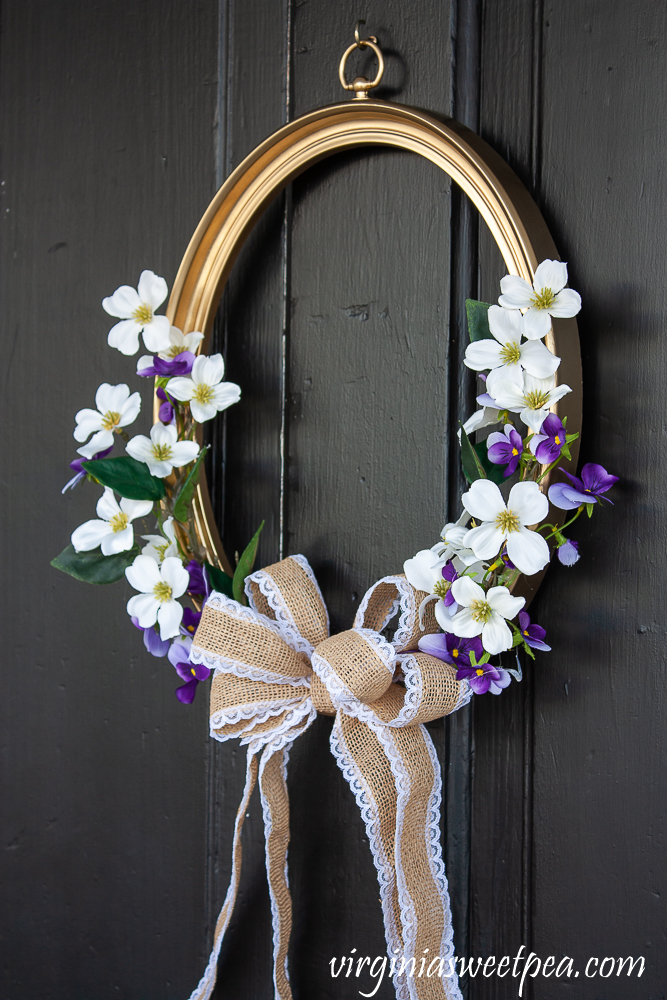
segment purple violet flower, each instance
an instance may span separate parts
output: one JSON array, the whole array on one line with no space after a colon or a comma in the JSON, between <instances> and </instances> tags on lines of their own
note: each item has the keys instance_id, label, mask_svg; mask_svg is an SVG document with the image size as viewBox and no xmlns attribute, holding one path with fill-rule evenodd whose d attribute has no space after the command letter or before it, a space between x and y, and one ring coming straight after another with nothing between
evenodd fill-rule
<instances>
[{"instance_id":1,"label":"purple violet flower","mask_svg":"<svg viewBox=\"0 0 667 1000\"><path fill-rule=\"evenodd\" d=\"M138 618L133 616L131 619L133 625L138 629L143 632L144 645L148 652L157 657L162 657L167 654L169 647L169 640L162 640L155 626L151 626L147 628L142 628L139 623Z\"/></svg>"},{"instance_id":2,"label":"purple violet flower","mask_svg":"<svg viewBox=\"0 0 667 1000\"><path fill-rule=\"evenodd\" d=\"M501 558L506 568L511 569L516 569L516 567L509 557L506 548L504 548L500 558Z\"/></svg>"},{"instance_id":3,"label":"purple violet flower","mask_svg":"<svg viewBox=\"0 0 667 1000\"><path fill-rule=\"evenodd\" d=\"M470 666L470 651L474 652L477 660L483 656L483 646L479 637L467 638L460 638L451 633L440 633L422 636L419 640L418 645L421 651L444 661L453 666Z\"/></svg>"},{"instance_id":4,"label":"purple violet flower","mask_svg":"<svg viewBox=\"0 0 667 1000\"><path fill-rule=\"evenodd\" d=\"M519 614L519 625L523 639L529 647L544 651L551 651L551 647L543 641L546 635L545 630L540 626L536 624L531 624L529 615L522 610Z\"/></svg>"},{"instance_id":5,"label":"purple violet flower","mask_svg":"<svg viewBox=\"0 0 667 1000\"><path fill-rule=\"evenodd\" d=\"M567 510L572 510L583 504L597 503L599 498L605 493L618 481L618 477L608 474L602 466L592 463L588 463L583 467L580 478L561 470L569 479L571 483L558 483L551 486L548 492L550 502L560 509ZM612 503L606 496L602 498Z\"/></svg>"},{"instance_id":6,"label":"purple violet flower","mask_svg":"<svg viewBox=\"0 0 667 1000\"><path fill-rule=\"evenodd\" d=\"M201 619L202 612L195 611L187 607L184 611L180 629L181 634L192 638L194 635Z\"/></svg>"},{"instance_id":7,"label":"purple violet flower","mask_svg":"<svg viewBox=\"0 0 667 1000\"><path fill-rule=\"evenodd\" d=\"M211 591L210 586L205 568L193 559L185 567L188 572L190 577L189 584L187 589L189 594L197 596L208 597Z\"/></svg>"},{"instance_id":8,"label":"purple violet flower","mask_svg":"<svg viewBox=\"0 0 667 1000\"><path fill-rule=\"evenodd\" d=\"M77 474L60 490L63 495L68 489L73 488L87 475L86 470L82 467L82 462L90 460L82 457L74 460L70 464L70 468ZM113 444L112 446L93 455L92 461L106 457L113 449Z\"/></svg>"},{"instance_id":9,"label":"purple violet flower","mask_svg":"<svg viewBox=\"0 0 667 1000\"><path fill-rule=\"evenodd\" d=\"M443 579L450 583L450 587L443 599L446 608L450 608L454 606L458 607L451 591L451 585L459 576L455 569L452 560L449 560L442 569L442 575Z\"/></svg>"},{"instance_id":10,"label":"purple violet flower","mask_svg":"<svg viewBox=\"0 0 667 1000\"><path fill-rule=\"evenodd\" d=\"M490 662L475 667L467 666L459 668L457 672L457 680L467 679L472 689L475 694L483 694L488 692L497 695L511 683L511 677L507 670L499 667L495 667Z\"/></svg>"},{"instance_id":11,"label":"purple violet flower","mask_svg":"<svg viewBox=\"0 0 667 1000\"><path fill-rule=\"evenodd\" d=\"M167 655L170 662L178 674L186 683L176 689L175 693L178 700L185 704L193 704L198 684L209 677L211 670L200 664L191 664L189 658L191 639L176 639L171 646Z\"/></svg>"},{"instance_id":12,"label":"purple violet flower","mask_svg":"<svg viewBox=\"0 0 667 1000\"><path fill-rule=\"evenodd\" d=\"M151 363L141 366L141 360L139 363L140 367L137 368L137 375L144 377L174 377L190 374L195 360L195 355L189 351L184 351L171 360L166 360L157 355L154 356Z\"/></svg>"},{"instance_id":13,"label":"purple violet flower","mask_svg":"<svg viewBox=\"0 0 667 1000\"><path fill-rule=\"evenodd\" d=\"M486 407L498 410L503 408L493 399L489 393L483 393L476 397L476 401L481 407Z\"/></svg>"},{"instance_id":14,"label":"purple violet flower","mask_svg":"<svg viewBox=\"0 0 667 1000\"><path fill-rule=\"evenodd\" d=\"M163 400L163 401L159 408L159 419L164 424L169 424L173 423L175 410L165 391L162 387L158 387L157 392L157 397Z\"/></svg>"},{"instance_id":15,"label":"purple violet flower","mask_svg":"<svg viewBox=\"0 0 667 1000\"><path fill-rule=\"evenodd\" d=\"M487 450L489 460L495 464L507 466L504 473L505 478L514 474L520 460L523 448L523 442L521 437L511 424L506 424L502 432L492 432L487 439Z\"/></svg>"},{"instance_id":16,"label":"purple violet flower","mask_svg":"<svg viewBox=\"0 0 667 1000\"><path fill-rule=\"evenodd\" d=\"M532 436L529 446L537 461L544 465L550 464L560 457L561 451L566 442L566 432L561 420L556 414L549 413L542 424L541 432Z\"/></svg>"},{"instance_id":17,"label":"purple violet flower","mask_svg":"<svg viewBox=\"0 0 667 1000\"><path fill-rule=\"evenodd\" d=\"M580 557L578 550L579 548L579 543L569 538L564 544L558 547L557 554L559 561L565 566L570 567L574 565L579 561Z\"/></svg>"}]
</instances>

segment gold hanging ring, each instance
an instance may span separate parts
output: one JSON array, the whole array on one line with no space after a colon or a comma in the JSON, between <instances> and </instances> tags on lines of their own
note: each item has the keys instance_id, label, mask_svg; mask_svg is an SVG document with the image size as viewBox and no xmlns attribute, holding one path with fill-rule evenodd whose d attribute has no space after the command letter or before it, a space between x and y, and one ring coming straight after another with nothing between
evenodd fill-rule
<instances>
[{"instance_id":1,"label":"gold hanging ring","mask_svg":"<svg viewBox=\"0 0 667 1000\"><path fill-rule=\"evenodd\" d=\"M355 30L355 42L347 48L342 57L339 67L339 77L342 87L346 90L355 92L354 100L368 99L368 92L378 86L384 73L384 60L380 49L374 36L364 39L359 38L359 25L364 21L358 21ZM351 83L347 83L345 76L346 63L351 53L356 49L370 47L378 60L378 70L374 80L370 81L363 77L358 77Z\"/></svg>"}]
</instances>

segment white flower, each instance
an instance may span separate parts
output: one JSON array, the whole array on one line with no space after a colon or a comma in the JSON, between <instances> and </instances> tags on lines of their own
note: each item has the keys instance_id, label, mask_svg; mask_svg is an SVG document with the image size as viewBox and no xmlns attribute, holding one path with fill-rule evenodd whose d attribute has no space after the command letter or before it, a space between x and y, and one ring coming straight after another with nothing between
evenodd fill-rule
<instances>
[{"instance_id":1,"label":"white flower","mask_svg":"<svg viewBox=\"0 0 667 1000\"><path fill-rule=\"evenodd\" d=\"M506 505L498 486L489 480L481 479L472 483L469 491L463 494L462 502L473 518L484 523L467 531L465 541L480 559L488 559L497 555L505 542L509 558L522 573L530 575L542 569L549 562L549 546L541 535L526 526L543 521L548 511L548 500L534 481L516 483L512 488Z\"/></svg>"},{"instance_id":2,"label":"white flower","mask_svg":"<svg viewBox=\"0 0 667 1000\"><path fill-rule=\"evenodd\" d=\"M143 337L146 348L154 354L170 348L170 323L166 316L155 316L155 311L165 300L168 290L165 280L149 270L144 270L141 274L137 289L124 285L119 287L111 296L104 299L101 305L109 315L122 319L108 333L108 344L128 356L136 354L139 348L139 334L143 331Z\"/></svg>"},{"instance_id":3,"label":"white flower","mask_svg":"<svg viewBox=\"0 0 667 1000\"><path fill-rule=\"evenodd\" d=\"M158 353L165 360L171 361L175 360L178 356L186 351L196 354L197 348L205 336L203 333L195 331L184 335L180 329L172 326L169 332L169 345Z\"/></svg>"},{"instance_id":4,"label":"white flower","mask_svg":"<svg viewBox=\"0 0 667 1000\"><path fill-rule=\"evenodd\" d=\"M520 414L520 418L533 432L538 433L552 405L572 390L568 385L555 385L555 378L540 379L525 373L522 387L508 380L500 380L494 384L494 398L501 407Z\"/></svg>"},{"instance_id":5,"label":"white flower","mask_svg":"<svg viewBox=\"0 0 667 1000\"><path fill-rule=\"evenodd\" d=\"M464 542L468 530L466 526L470 518L468 512L464 511L456 523L447 523L443 528L441 534L442 542L434 546L432 550L441 552L444 561L454 557L456 572L461 572L476 563L478 558Z\"/></svg>"},{"instance_id":6,"label":"white flower","mask_svg":"<svg viewBox=\"0 0 667 1000\"><path fill-rule=\"evenodd\" d=\"M158 564L164 561L165 558L175 557L179 557L178 547L176 539L173 517L169 517L162 526L164 535L143 535L142 538L150 543L142 549L142 555L146 555L155 560Z\"/></svg>"},{"instance_id":7,"label":"white flower","mask_svg":"<svg viewBox=\"0 0 667 1000\"><path fill-rule=\"evenodd\" d=\"M464 575L452 584L452 593L457 603L463 607L457 614L450 618L440 604L436 605L435 615L443 631L451 632L462 638L474 637L481 634L482 643L485 650L492 655L511 648L513 640L512 633L505 621L514 618L525 604L525 599L512 597L508 589L502 585L491 588L486 592L476 583Z\"/></svg>"},{"instance_id":8,"label":"white flower","mask_svg":"<svg viewBox=\"0 0 667 1000\"><path fill-rule=\"evenodd\" d=\"M130 550L134 543L134 532L131 522L136 518L148 515L153 507L152 501L137 501L124 498L120 498L120 504L116 501L113 490L106 486L104 492L97 504L96 510L100 520L91 520L83 524L72 533L71 542L77 552L92 550L101 545L101 552L106 556Z\"/></svg>"},{"instance_id":9,"label":"white flower","mask_svg":"<svg viewBox=\"0 0 667 1000\"><path fill-rule=\"evenodd\" d=\"M463 425L463 429L469 437L473 432L500 422L500 410L496 408L482 403L483 408L473 413ZM459 429L458 434L459 442L461 439L461 429ZM478 402L483 397L478 397Z\"/></svg>"},{"instance_id":10,"label":"white flower","mask_svg":"<svg viewBox=\"0 0 667 1000\"><path fill-rule=\"evenodd\" d=\"M492 305L488 310L489 327L494 339L485 339L473 342L467 347L464 364L475 371L491 370L486 382L488 392L492 397L494 381L504 378L522 385L523 369L538 378L545 378L554 374L560 363L560 359L550 352L542 342L532 340L522 341L522 326L524 320L520 312L503 311L499 306Z\"/></svg>"},{"instance_id":11,"label":"white flower","mask_svg":"<svg viewBox=\"0 0 667 1000\"><path fill-rule=\"evenodd\" d=\"M126 568L126 576L132 587L141 592L129 600L127 606L128 614L137 618L141 628L149 628L157 622L160 627L160 636L163 641L177 636L183 615L183 606L176 601L185 591L189 582L189 575L179 559L172 557L166 558L161 565L149 556L142 554L137 556L132 565Z\"/></svg>"},{"instance_id":12,"label":"white flower","mask_svg":"<svg viewBox=\"0 0 667 1000\"><path fill-rule=\"evenodd\" d=\"M201 423L213 418L217 412L225 409L239 400L241 395L240 387L233 383L222 382L224 371L224 363L221 355L217 354L210 357L201 355L196 358L190 377L176 377L169 380L165 392L183 402L189 402L194 420Z\"/></svg>"},{"instance_id":13,"label":"white flower","mask_svg":"<svg viewBox=\"0 0 667 1000\"><path fill-rule=\"evenodd\" d=\"M431 549L418 551L414 557L405 561L403 569L408 582L417 590L429 594L437 594L436 586L443 583L442 570L448 560L438 555L436 549L442 549L442 544L440 543Z\"/></svg>"},{"instance_id":14,"label":"white flower","mask_svg":"<svg viewBox=\"0 0 667 1000\"><path fill-rule=\"evenodd\" d=\"M126 384L112 385L103 382L98 388L95 398L97 409L82 409L75 415L76 425L73 437L79 442L85 442L91 433L94 434L87 446L77 449L77 452L89 460L97 453L113 446L113 433L116 428L126 426L132 423L140 412L141 404L140 394L136 392L131 394Z\"/></svg>"},{"instance_id":15,"label":"white flower","mask_svg":"<svg viewBox=\"0 0 667 1000\"><path fill-rule=\"evenodd\" d=\"M176 427L158 422L151 429L149 438L144 435L137 435L128 442L126 450L131 457L147 464L152 475L163 478L171 474L173 467L184 467L196 459L199 453L199 445L191 441L178 441Z\"/></svg>"},{"instance_id":16,"label":"white flower","mask_svg":"<svg viewBox=\"0 0 667 1000\"><path fill-rule=\"evenodd\" d=\"M527 310L524 315L523 334L530 340L539 340L547 334L551 327L551 317L564 318L575 316L581 310L581 297L576 291L564 287L568 281L567 264L558 261L545 260L536 269L532 286L528 281L517 276L508 275L502 278L500 284L502 293L499 298L499 304L506 309L515 310Z\"/></svg>"}]
</instances>

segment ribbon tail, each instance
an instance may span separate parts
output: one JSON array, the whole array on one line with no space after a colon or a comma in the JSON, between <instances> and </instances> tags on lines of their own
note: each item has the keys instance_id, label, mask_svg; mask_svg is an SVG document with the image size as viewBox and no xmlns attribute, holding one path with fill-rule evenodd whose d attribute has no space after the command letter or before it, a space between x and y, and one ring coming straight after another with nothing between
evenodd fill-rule
<instances>
[{"instance_id":1,"label":"ribbon tail","mask_svg":"<svg viewBox=\"0 0 667 1000\"><path fill-rule=\"evenodd\" d=\"M257 778L258 770L258 755L249 749L247 756L246 780L241 802L237 813L234 830L231 877L225 900L216 923L213 948L204 974L197 987L191 995L190 1000L209 1000L216 984L218 959L223 939L229 924L234 907L240 878L242 857L241 838L243 823Z\"/></svg>"}]
</instances>

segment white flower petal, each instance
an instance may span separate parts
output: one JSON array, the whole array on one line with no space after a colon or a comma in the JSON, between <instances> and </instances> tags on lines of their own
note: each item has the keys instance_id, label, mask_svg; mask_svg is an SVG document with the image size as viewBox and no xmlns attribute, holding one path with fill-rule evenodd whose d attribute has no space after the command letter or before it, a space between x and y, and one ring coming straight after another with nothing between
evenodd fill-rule
<instances>
[{"instance_id":1,"label":"white flower petal","mask_svg":"<svg viewBox=\"0 0 667 1000\"><path fill-rule=\"evenodd\" d=\"M202 368L202 376L201 381L210 386L216 385L221 382L224 376L224 362L221 354L218 353L209 357L201 356L205 359Z\"/></svg>"},{"instance_id":2,"label":"white flower petal","mask_svg":"<svg viewBox=\"0 0 667 1000\"><path fill-rule=\"evenodd\" d=\"M110 487L105 487L102 495L97 503L96 510L98 516L108 521L113 517L120 513L120 508L115 499L114 492Z\"/></svg>"},{"instance_id":3,"label":"white flower petal","mask_svg":"<svg viewBox=\"0 0 667 1000\"><path fill-rule=\"evenodd\" d=\"M529 340L539 340L548 334L551 328L551 318L549 313L545 310L532 307L524 314L523 321L523 333L525 338Z\"/></svg>"},{"instance_id":4,"label":"white flower petal","mask_svg":"<svg viewBox=\"0 0 667 1000\"><path fill-rule=\"evenodd\" d=\"M136 354L139 349L139 335L141 331L141 326L132 319L123 319L110 330L108 336L108 345L117 349L124 355L129 356Z\"/></svg>"},{"instance_id":5,"label":"white flower petal","mask_svg":"<svg viewBox=\"0 0 667 1000\"><path fill-rule=\"evenodd\" d=\"M452 623L452 616L449 612L449 609L445 607L443 599L435 603L434 613L437 621L444 632L453 632L454 630Z\"/></svg>"},{"instance_id":6,"label":"white flower petal","mask_svg":"<svg viewBox=\"0 0 667 1000\"><path fill-rule=\"evenodd\" d=\"M456 579L452 585L451 592L457 603L466 607L470 606L475 601L480 601L485 599L485 595L483 589L468 576L463 576Z\"/></svg>"},{"instance_id":7,"label":"white flower petal","mask_svg":"<svg viewBox=\"0 0 667 1000\"><path fill-rule=\"evenodd\" d=\"M174 522L174 518L171 516L163 523L163 530L165 535L172 543L176 543L176 534Z\"/></svg>"},{"instance_id":8,"label":"white flower petal","mask_svg":"<svg viewBox=\"0 0 667 1000\"><path fill-rule=\"evenodd\" d=\"M522 336L522 317L520 311L504 309L496 305L491 305L488 312L488 319L490 332L500 344L505 345L511 343L519 344Z\"/></svg>"},{"instance_id":9,"label":"white flower petal","mask_svg":"<svg viewBox=\"0 0 667 1000\"><path fill-rule=\"evenodd\" d=\"M566 284L568 279L567 264L559 261L547 259L541 262L534 273L533 286L536 292L540 292L545 289L550 289L554 295L560 291Z\"/></svg>"},{"instance_id":10,"label":"white flower petal","mask_svg":"<svg viewBox=\"0 0 667 1000\"><path fill-rule=\"evenodd\" d=\"M493 521L488 521L483 524L470 530L466 537L466 542L469 546L477 559L488 559L498 554L505 538L504 532L497 528Z\"/></svg>"},{"instance_id":11,"label":"white flower petal","mask_svg":"<svg viewBox=\"0 0 667 1000\"><path fill-rule=\"evenodd\" d=\"M128 285L124 285L119 287L112 296L104 298L102 302L102 306L107 313L112 316L124 319L130 318L135 310L141 305L141 300L136 290Z\"/></svg>"},{"instance_id":12,"label":"white flower petal","mask_svg":"<svg viewBox=\"0 0 667 1000\"><path fill-rule=\"evenodd\" d=\"M193 331L183 336L184 348L195 354L197 348L204 338L204 333L197 331Z\"/></svg>"},{"instance_id":13,"label":"white flower petal","mask_svg":"<svg viewBox=\"0 0 667 1000\"><path fill-rule=\"evenodd\" d=\"M500 379L493 384L494 398L499 405L505 409L516 410L520 409L525 405L524 400L524 388L507 379Z\"/></svg>"},{"instance_id":14,"label":"white flower petal","mask_svg":"<svg viewBox=\"0 0 667 1000\"><path fill-rule=\"evenodd\" d=\"M183 566L180 559L173 557L168 557L163 561L161 569L162 579L172 588L172 595L175 599L183 595L189 584L189 573Z\"/></svg>"},{"instance_id":15,"label":"white flower petal","mask_svg":"<svg viewBox=\"0 0 667 1000\"><path fill-rule=\"evenodd\" d=\"M98 547L106 535L113 532L106 520L89 520L77 528L71 535L71 543L76 552L85 551L89 551Z\"/></svg>"},{"instance_id":16,"label":"white flower petal","mask_svg":"<svg viewBox=\"0 0 667 1000\"><path fill-rule=\"evenodd\" d=\"M119 426L124 427L134 422L141 409L141 397L139 393L135 391L125 402L120 410L121 418L119 422Z\"/></svg>"},{"instance_id":17,"label":"white flower petal","mask_svg":"<svg viewBox=\"0 0 667 1000\"><path fill-rule=\"evenodd\" d=\"M160 422L158 422L152 426L150 433L150 438L153 443L161 445L172 446L177 442L177 431L175 427L171 425L165 425Z\"/></svg>"},{"instance_id":18,"label":"white flower petal","mask_svg":"<svg viewBox=\"0 0 667 1000\"><path fill-rule=\"evenodd\" d=\"M506 544L508 557L523 574L530 575L540 571L549 561L550 556L547 542L540 534L523 527L518 532L509 533Z\"/></svg>"},{"instance_id":19,"label":"white flower petal","mask_svg":"<svg viewBox=\"0 0 667 1000\"><path fill-rule=\"evenodd\" d=\"M153 459L153 445L150 439L144 435L136 435L127 443L126 448L127 453L137 461L146 462Z\"/></svg>"},{"instance_id":20,"label":"white flower petal","mask_svg":"<svg viewBox=\"0 0 667 1000\"><path fill-rule=\"evenodd\" d=\"M525 605L525 598L521 597L513 597L507 587L501 586L497 586L489 589L486 598L494 612L507 619L513 619Z\"/></svg>"},{"instance_id":21,"label":"white flower petal","mask_svg":"<svg viewBox=\"0 0 667 1000\"><path fill-rule=\"evenodd\" d=\"M91 438L89 443L83 447L77 449L77 453L88 459L92 459L95 454L104 451L113 446L114 440L114 434L110 431L100 430Z\"/></svg>"},{"instance_id":22,"label":"white flower petal","mask_svg":"<svg viewBox=\"0 0 667 1000\"><path fill-rule=\"evenodd\" d=\"M129 551L132 547L134 543L134 532L131 525L127 525L122 531L109 533L102 541L101 548L103 555L108 556L124 551Z\"/></svg>"},{"instance_id":23,"label":"white flower petal","mask_svg":"<svg viewBox=\"0 0 667 1000\"><path fill-rule=\"evenodd\" d=\"M174 466L172 462L167 460L158 460L153 457L152 458L145 460L151 474L152 475L158 478L165 478L172 474Z\"/></svg>"},{"instance_id":24,"label":"white flower petal","mask_svg":"<svg viewBox=\"0 0 667 1000\"><path fill-rule=\"evenodd\" d=\"M493 614L488 622L484 625L481 633L483 646L486 651L493 655L512 648L513 637L511 632L504 619L497 614Z\"/></svg>"},{"instance_id":25,"label":"white flower petal","mask_svg":"<svg viewBox=\"0 0 667 1000\"><path fill-rule=\"evenodd\" d=\"M138 517L144 517L151 513L153 506L153 501L141 501L124 498L120 498L120 509L127 514L131 521Z\"/></svg>"},{"instance_id":26,"label":"white flower petal","mask_svg":"<svg viewBox=\"0 0 667 1000\"><path fill-rule=\"evenodd\" d=\"M520 345L521 365L533 376L542 379L552 376L559 367L561 359L553 354L541 341L529 340Z\"/></svg>"},{"instance_id":27,"label":"white flower petal","mask_svg":"<svg viewBox=\"0 0 667 1000\"><path fill-rule=\"evenodd\" d=\"M433 592L433 586L438 578L442 579L442 568L446 562L432 550L421 550L412 558L405 561L403 568L408 582L417 590L429 594ZM442 548L441 544L437 547Z\"/></svg>"},{"instance_id":28,"label":"white flower petal","mask_svg":"<svg viewBox=\"0 0 667 1000\"><path fill-rule=\"evenodd\" d=\"M473 637L480 634L483 628L483 623L473 619L469 608L465 607L452 618L449 619L449 627L445 628L441 620L439 623L444 631L449 631L462 638L466 638Z\"/></svg>"},{"instance_id":29,"label":"white flower petal","mask_svg":"<svg viewBox=\"0 0 667 1000\"><path fill-rule=\"evenodd\" d=\"M127 607L128 614L137 618L141 627L146 628L153 626L156 622L159 603L155 598L152 593L144 593L133 596L128 602Z\"/></svg>"},{"instance_id":30,"label":"white flower petal","mask_svg":"<svg viewBox=\"0 0 667 1000\"><path fill-rule=\"evenodd\" d=\"M169 346L169 332L170 328L169 321L166 316L154 316L150 323L143 326L143 338L146 348L154 354L166 350Z\"/></svg>"},{"instance_id":31,"label":"white flower petal","mask_svg":"<svg viewBox=\"0 0 667 1000\"><path fill-rule=\"evenodd\" d=\"M199 446L196 442L185 441L175 443L172 447L172 462L175 467L182 467L187 465L196 459L199 453Z\"/></svg>"},{"instance_id":32,"label":"white flower petal","mask_svg":"<svg viewBox=\"0 0 667 1000\"><path fill-rule=\"evenodd\" d=\"M154 311L163 303L167 296L168 292L168 287L164 278L157 276L152 270L143 270L140 276L138 284L138 294L142 302L148 304Z\"/></svg>"},{"instance_id":33,"label":"white flower petal","mask_svg":"<svg viewBox=\"0 0 667 1000\"><path fill-rule=\"evenodd\" d=\"M204 378L205 373L207 358L205 355L200 355L196 357L192 370L191 375L192 380L196 385L206 381L205 376Z\"/></svg>"},{"instance_id":34,"label":"white flower petal","mask_svg":"<svg viewBox=\"0 0 667 1000\"><path fill-rule=\"evenodd\" d=\"M78 411L75 417L76 425L73 435L76 441L81 442L86 441L90 434L94 432L102 429L102 415L96 410L87 408Z\"/></svg>"},{"instance_id":35,"label":"white flower petal","mask_svg":"<svg viewBox=\"0 0 667 1000\"><path fill-rule=\"evenodd\" d=\"M571 391L571 387L565 384L561 384L550 390L549 397L549 405L552 405Z\"/></svg>"},{"instance_id":36,"label":"white flower petal","mask_svg":"<svg viewBox=\"0 0 667 1000\"><path fill-rule=\"evenodd\" d=\"M494 398L495 388L499 381L509 381L522 388L524 379L521 362L513 364L506 364L491 370L487 376L486 387L487 393Z\"/></svg>"},{"instance_id":37,"label":"white flower petal","mask_svg":"<svg viewBox=\"0 0 667 1000\"><path fill-rule=\"evenodd\" d=\"M221 411L238 402L241 397L241 388L235 383L224 382L218 384L213 387L213 401L217 410Z\"/></svg>"},{"instance_id":38,"label":"white flower petal","mask_svg":"<svg viewBox=\"0 0 667 1000\"><path fill-rule=\"evenodd\" d=\"M538 433L541 429L544 421L549 411L547 408L536 410L525 408L520 413L520 418L533 433Z\"/></svg>"},{"instance_id":39,"label":"white flower petal","mask_svg":"<svg viewBox=\"0 0 667 1000\"><path fill-rule=\"evenodd\" d=\"M155 587L163 581L159 569L153 560L148 557L143 555L138 555L135 559L131 566L127 567L125 573L127 579L131 586L135 589L142 592L152 594Z\"/></svg>"},{"instance_id":40,"label":"white flower petal","mask_svg":"<svg viewBox=\"0 0 667 1000\"><path fill-rule=\"evenodd\" d=\"M97 408L101 414L105 414L109 411L116 412L121 412L130 395L129 388L126 384L122 383L114 386L107 383L102 383L96 392L95 401Z\"/></svg>"},{"instance_id":41,"label":"white flower petal","mask_svg":"<svg viewBox=\"0 0 667 1000\"><path fill-rule=\"evenodd\" d=\"M484 407L473 414L463 425L463 429L469 437L475 431L493 425L499 421L499 410L488 407Z\"/></svg>"},{"instance_id":42,"label":"white flower petal","mask_svg":"<svg viewBox=\"0 0 667 1000\"><path fill-rule=\"evenodd\" d=\"M511 489L506 507L518 517L522 525L536 524L544 519L548 512L548 500L546 495L540 491L538 484L532 481L516 483Z\"/></svg>"},{"instance_id":43,"label":"white flower petal","mask_svg":"<svg viewBox=\"0 0 667 1000\"><path fill-rule=\"evenodd\" d=\"M558 318L567 318L572 317L578 314L581 308L581 297L574 289L564 289L557 294L555 300L550 307L549 311L552 316Z\"/></svg>"},{"instance_id":44,"label":"white flower petal","mask_svg":"<svg viewBox=\"0 0 667 1000\"><path fill-rule=\"evenodd\" d=\"M500 282L500 287L502 293L498 300L499 305L507 309L522 309L530 306L534 293L532 286L524 279L514 275L507 275L502 278Z\"/></svg>"},{"instance_id":45,"label":"white flower petal","mask_svg":"<svg viewBox=\"0 0 667 1000\"><path fill-rule=\"evenodd\" d=\"M167 382L166 390L167 394L181 401L190 401L196 390L196 384L190 377L174 377ZM196 365L199 359L196 359L195 364Z\"/></svg>"},{"instance_id":46,"label":"white flower petal","mask_svg":"<svg viewBox=\"0 0 667 1000\"><path fill-rule=\"evenodd\" d=\"M487 479L480 479L472 483L468 492L464 493L461 499L464 506L474 519L485 521L494 520L501 512L505 511L505 503L499 488L496 484ZM470 547L467 541L466 545Z\"/></svg>"},{"instance_id":47,"label":"white flower petal","mask_svg":"<svg viewBox=\"0 0 667 1000\"><path fill-rule=\"evenodd\" d=\"M203 403L193 399L190 402L190 407L193 419L198 423L203 423L215 417L218 411L213 402Z\"/></svg>"},{"instance_id":48,"label":"white flower petal","mask_svg":"<svg viewBox=\"0 0 667 1000\"><path fill-rule=\"evenodd\" d=\"M183 616L183 607L175 600L170 600L160 603L157 613L157 620L160 627L160 636L162 640L170 639L178 635L180 626Z\"/></svg>"},{"instance_id":49,"label":"white flower petal","mask_svg":"<svg viewBox=\"0 0 667 1000\"><path fill-rule=\"evenodd\" d=\"M494 340L486 339L474 342L468 345L464 359L464 364L468 367L476 371L481 371L494 368L501 364L501 345Z\"/></svg>"}]
</instances>

